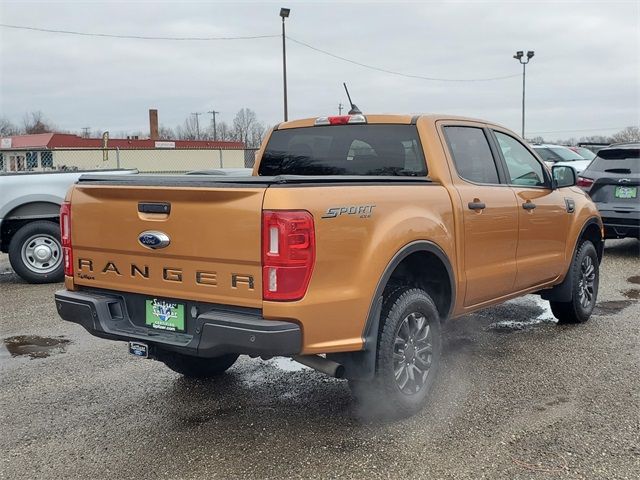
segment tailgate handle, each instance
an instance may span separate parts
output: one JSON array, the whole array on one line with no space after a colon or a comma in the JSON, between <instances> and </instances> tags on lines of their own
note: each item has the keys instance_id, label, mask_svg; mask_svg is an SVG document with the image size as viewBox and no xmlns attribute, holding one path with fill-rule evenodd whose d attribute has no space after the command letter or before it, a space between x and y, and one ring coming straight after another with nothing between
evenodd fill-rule
<instances>
[{"instance_id":1,"label":"tailgate handle","mask_svg":"<svg viewBox=\"0 0 640 480\"><path fill-rule=\"evenodd\" d=\"M171 204L167 202L138 202L138 212L142 213L163 214L169 214L171 210Z\"/></svg>"}]
</instances>

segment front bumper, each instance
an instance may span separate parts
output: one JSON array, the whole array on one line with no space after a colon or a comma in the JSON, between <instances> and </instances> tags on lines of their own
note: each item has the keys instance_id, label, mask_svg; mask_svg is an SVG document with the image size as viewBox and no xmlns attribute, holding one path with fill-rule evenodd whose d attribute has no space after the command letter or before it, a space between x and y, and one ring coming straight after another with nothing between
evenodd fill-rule
<instances>
[{"instance_id":1,"label":"front bumper","mask_svg":"<svg viewBox=\"0 0 640 480\"><path fill-rule=\"evenodd\" d=\"M149 344L152 352L159 350L173 351L193 356L210 358L229 353L245 354L259 356L290 356L300 353L302 336L300 326L291 322L266 320L261 315L259 310L197 304L198 306L187 304L187 310L196 313L187 320L187 331L183 333L170 332L156 330L140 325L138 312L132 306L131 298L137 295L106 292L96 292L59 290L55 295L55 301L58 314L65 320L79 324L92 334L102 338L125 341L139 341Z\"/></svg>"}]
</instances>

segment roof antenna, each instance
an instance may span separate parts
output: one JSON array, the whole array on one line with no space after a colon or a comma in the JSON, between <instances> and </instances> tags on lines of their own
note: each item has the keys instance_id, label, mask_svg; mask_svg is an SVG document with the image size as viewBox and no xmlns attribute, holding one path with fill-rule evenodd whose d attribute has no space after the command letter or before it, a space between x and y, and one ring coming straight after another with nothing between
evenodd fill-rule
<instances>
[{"instance_id":1,"label":"roof antenna","mask_svg":"<svg viewBox=\"0 0 640 480\"><path fill-rule=\"evenodd\" d=\"M351 108L348 113L349 115L353 115L362 114L362 112L351 100L351 99L346 83L342 82L345 89Z\"/></svg>"}]
</instances>

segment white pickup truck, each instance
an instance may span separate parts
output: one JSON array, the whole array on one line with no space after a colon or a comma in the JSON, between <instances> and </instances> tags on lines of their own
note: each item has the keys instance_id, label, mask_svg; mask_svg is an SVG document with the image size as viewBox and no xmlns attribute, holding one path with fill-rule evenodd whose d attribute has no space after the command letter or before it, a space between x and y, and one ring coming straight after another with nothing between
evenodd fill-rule
<instances>
[{"instance_id":1,"label":"white pickup truck","mask_svg":"<svg viewBox=\"0 0 640 480\"><path fill-rule=\"evenodd\" d=\"M62 248L60 243L59 218L59 210L68 189L85 171L51 172L6 173L0 174L0 251L9 254L10 263L15 272L26 281L30 283L44 283L57 282L63 280ZM137 170L122 170L110 171L100 170L101 173L118 174L137 174Z\"/></svg>"}]
</instances>

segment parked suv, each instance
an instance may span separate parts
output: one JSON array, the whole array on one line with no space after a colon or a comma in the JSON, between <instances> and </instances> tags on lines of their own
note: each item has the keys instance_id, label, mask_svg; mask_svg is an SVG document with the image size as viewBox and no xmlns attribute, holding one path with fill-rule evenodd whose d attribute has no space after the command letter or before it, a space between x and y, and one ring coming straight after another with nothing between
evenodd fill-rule
<instances>
[{"instance_id":1,"label":"parked suv","mask_svg":"<svg viewBox=\"0 0 640 480\"><path fill-rule=\"evenodd\" d=\"M630 143L610 146L599 151L596 157L587 169L583 171L578 179L578 185L589 194L602 214L606 238L618 238L633 237L640 238L640 202L638 196L638 192L640 184L640 143Z\"/></svg>"}]
</instances>

